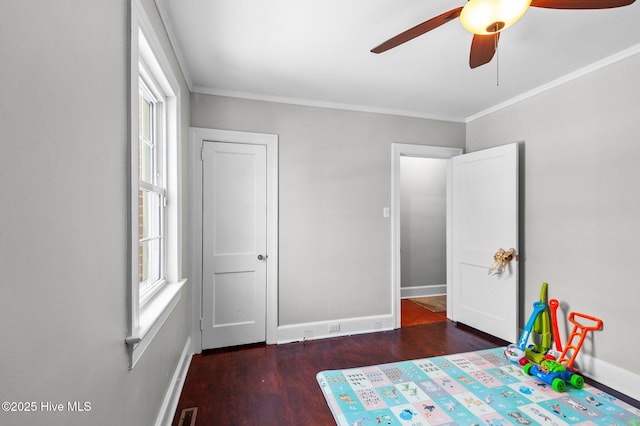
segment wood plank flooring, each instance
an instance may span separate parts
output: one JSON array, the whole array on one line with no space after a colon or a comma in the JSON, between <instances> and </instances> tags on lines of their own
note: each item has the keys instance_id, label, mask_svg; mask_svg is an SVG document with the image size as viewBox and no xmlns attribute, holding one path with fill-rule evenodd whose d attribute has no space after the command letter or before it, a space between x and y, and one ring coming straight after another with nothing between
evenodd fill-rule
<instances>
[{"instance_id":1,"label":"wood plank flooring","mask_svg":"<svg viewBox=\"0 0 640 426\"><path fill-rule=\"evenodd\" d=\"M446 312L434 312L413 302L408 299L401 299L401 326L404 327L416 325L429 324L429 323L447 321Z\"/></svg>"},{"instance_id":2,"label":"wood plank flooring","mask_svg":"<svg viewBox=\"0 0 640 426\"><path fill-rule=\"evenodd\" d=\"M505 345L509 343L459 324L446 321L422 325L405 327L398 330L278 345L267 345L261 344L207 351L193 357L175 416L173 425L177 426L182 409L198 407L195 425L203 426L278 425L336 425L315 378L318 372L330 369L342 369L471 351ZM639 403L606 387L597 385L602 389L634 405Z\"/></svg>"},{"instance_id":3,"label":"wood plank flooring","mask_svg":"<svg viewBox=\"0 0 640 426\"><path fill-rule=\"evenodd\" d=\"M430 324L407 327L392 331L279 345L256 345L207 351L193 357L174 420L176 426L183 408L198 407L195 425L331 425L335 423L315 378L318 372L329 369L340 369L477 350L507 344L499 339L445 321Z\"/></svg>"}]
</instances>

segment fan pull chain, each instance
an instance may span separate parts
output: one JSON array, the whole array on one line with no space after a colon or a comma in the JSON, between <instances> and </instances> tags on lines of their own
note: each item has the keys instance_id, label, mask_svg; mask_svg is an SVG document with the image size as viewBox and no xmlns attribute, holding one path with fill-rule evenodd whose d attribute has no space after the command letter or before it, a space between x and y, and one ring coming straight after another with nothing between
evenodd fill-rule
<instances>
[{"instance_id":1,"label":"fan pull chain","mask_svg":"<svg viewBox=\"0 0 640 426\"><path fill-rule=\"evenodd\" d=\"M494 44L496 59L496 86L499 87L499 52L498 41L498 37L494 37Z\"/></svg>"}]
</instances>

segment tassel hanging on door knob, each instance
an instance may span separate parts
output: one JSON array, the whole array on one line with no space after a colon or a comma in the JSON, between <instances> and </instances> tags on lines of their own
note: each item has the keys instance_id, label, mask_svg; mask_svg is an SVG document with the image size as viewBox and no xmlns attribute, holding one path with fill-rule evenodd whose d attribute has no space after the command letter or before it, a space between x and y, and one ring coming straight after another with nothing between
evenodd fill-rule
<instances>
[{"instance_id":1,"label":"tassel hanging on door knob","mask_svg":"<svg viewBox=\"0 0 640 426\"><path fill-rule=\"evenodd\" d=\"M504 272L508 264L513 260L517 260L518 257L514 248L507 250L500 248L494 255L494 263L491 267L488 272L489 275L495 274L499 274Z\"/></svg>"}]
</instances>

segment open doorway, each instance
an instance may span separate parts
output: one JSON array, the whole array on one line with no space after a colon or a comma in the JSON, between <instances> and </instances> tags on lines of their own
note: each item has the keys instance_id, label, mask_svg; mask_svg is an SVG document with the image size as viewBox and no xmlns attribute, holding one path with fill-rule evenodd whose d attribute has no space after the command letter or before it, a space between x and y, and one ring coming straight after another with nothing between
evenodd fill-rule
<instances>
[{"instance_id":1,"label":"open doorway","mask_svg":"<svg viewBox=\"0 0 640 426\"><path fill-rule=\"evenodd\" d=\"M448 159L463 152L461 148L455 148L402 144L392 144L392 275L393 299L396 328L401 327L402 299L446 294L449 267L447 263L449 246L448 240L449 232L446 217L448 198Z\"/></svg>"},{"instance_id":2,"label":"open doorway","mask_svg":"<svg viewBox=\"0 0 640 426\"><path fill-rule=\"evenodd\" d=\"M401 297L420 297L446 294L446 183L447 159L400 156L400 205L401 257L400 261L401 275Z\"/></svg>"}]
</instances>

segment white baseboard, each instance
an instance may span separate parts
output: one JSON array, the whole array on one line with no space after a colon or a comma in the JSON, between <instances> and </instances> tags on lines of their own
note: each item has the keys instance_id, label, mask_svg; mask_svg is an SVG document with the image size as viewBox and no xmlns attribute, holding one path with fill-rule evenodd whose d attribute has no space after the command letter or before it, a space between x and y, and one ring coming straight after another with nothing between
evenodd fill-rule
<instances>
[{"instance_id":1,"label":"white baseboard","mask_svg":"<svg viewBox=\"0 0 640 426\"><path fill-rule=\"evenodd\" d=\"M375 332L393 330L394 328L394 317L391 315L382 315L378 316L373 316L357 318L341 319L326 321L279 326L277 330L277 343L279 344L307 340L311 340Z\"/></svg>"},{"instance_id":2,"label":"white baseboard","mask_svg":"<svg viewBox=\"0 0 640 426\"><path fill-rule=\"evenodd\" d=\"M406 298L425 297L439 295L446 295L447 289L446 283L441 285L432 285L401 287L401 298Z\"/></svg>"},{"instance_id":3,"label":"white baseboard","mask_svg":"<svg viewBox=\"0 0 640 426\"><path fill-rule=\"evenodd\" d=\"M588 377L600 383L626 395L640 401L640 389L638 385L640 382L640 375L608 363L593 357L586 353L581 353L577 359L580 370Z\"/></svg>"},{"instance_id":4,"label":"white baseboard","mask_svg":"<svg viewBox=\"0 0 640 426\"><path fill-rule=\"evenodd\" d=\"M166 393L155 423L156 426L171 426L187 374L192 357L191 344L190 336L186 341L179 361L177 365Z\"/></svg>"}]
</instances>

